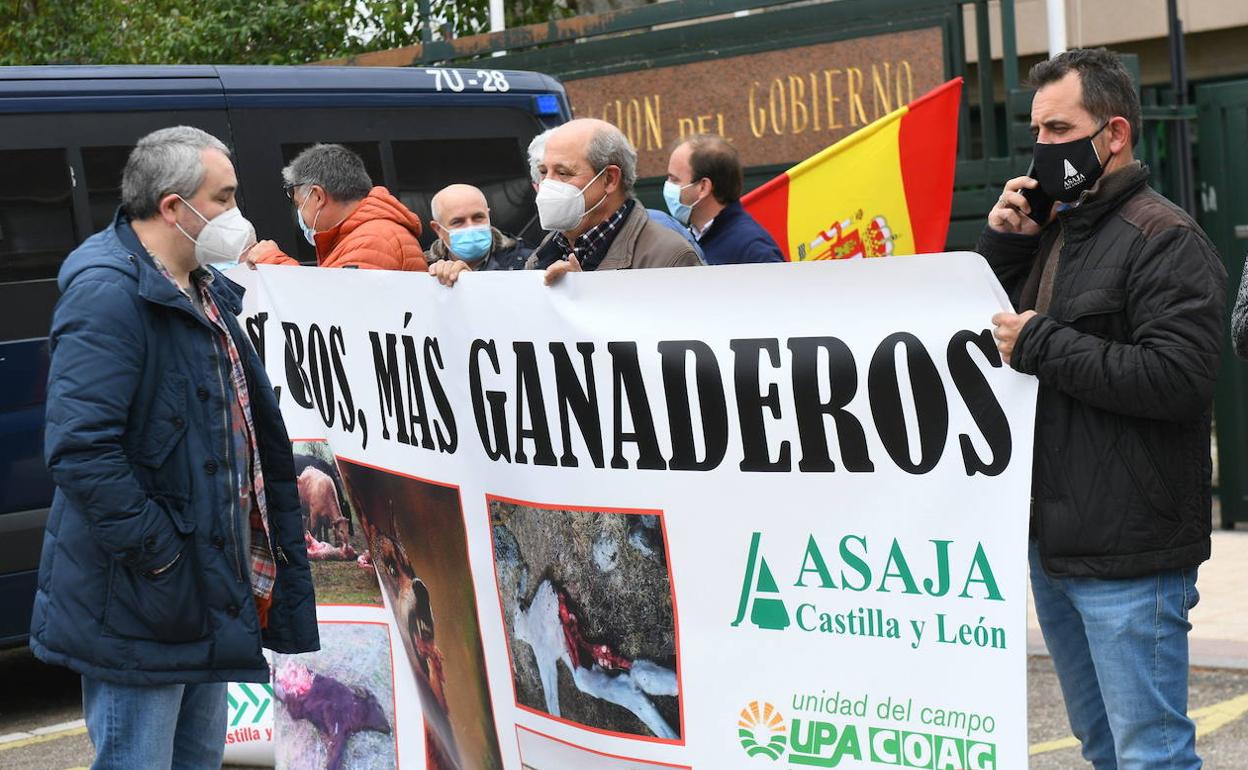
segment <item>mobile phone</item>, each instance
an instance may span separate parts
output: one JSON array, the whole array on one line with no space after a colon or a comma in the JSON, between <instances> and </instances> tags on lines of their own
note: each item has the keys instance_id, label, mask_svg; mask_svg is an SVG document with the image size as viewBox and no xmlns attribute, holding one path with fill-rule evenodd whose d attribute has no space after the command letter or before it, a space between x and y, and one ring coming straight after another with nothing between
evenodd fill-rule
<instances>
[{"instance_id":1,"label":"mobile phone","mask_svg":"<svg viewBox=\"0 0 1248 770\"><path fill-rule=\"evenodd\" d=\"M1042 190L1041 186L1029 189L1025 188L1019 190L1029 204L1030 212L1026 215L1043 228L1048 222L1055 201ZM1037 179L1034 173L1034 160L1026 175L1033 179Z\"/></svg>"}]
</instances>

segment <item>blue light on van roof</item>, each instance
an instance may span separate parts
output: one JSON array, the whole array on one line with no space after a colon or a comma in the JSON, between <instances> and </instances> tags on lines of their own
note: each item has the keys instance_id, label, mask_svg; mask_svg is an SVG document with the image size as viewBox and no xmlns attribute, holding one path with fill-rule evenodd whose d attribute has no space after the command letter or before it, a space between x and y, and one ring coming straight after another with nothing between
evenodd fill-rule
<instances>
[{"instance_id":1,"label":"blue light on van roof","mask_svg":"<svg viewBox=\"0 0 1248 770\"><path fill-rule=\"evenodd\" d=\"M535 96L535 109L538 115L546 116L560 114L560 104L557 96L553 94L544 94Z\"/></svg>"}]
</instances>

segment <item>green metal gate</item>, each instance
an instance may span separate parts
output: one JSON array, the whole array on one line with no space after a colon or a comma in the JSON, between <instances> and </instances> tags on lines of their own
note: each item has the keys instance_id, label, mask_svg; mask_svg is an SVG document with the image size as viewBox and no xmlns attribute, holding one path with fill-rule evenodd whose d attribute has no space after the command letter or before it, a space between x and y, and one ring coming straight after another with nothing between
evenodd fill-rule
<instances>
[{"instance_id":1,"label":"green metal gate","mask_svg":"<svg viewBox=\"0 0 1248 770\"><path fill-rule=\"evenodd\" d=\"M1198 174L1202 225L1221 253L1228 272L1228 323L1223 327L1229 329L1229 315L1243 272L1245 254L1248 250L1248 80L1198 87L1196 91L1198 114ZM1236 358L1228 338L1225 343L1216 399L1217 441L1222 527L1231 529L1237 521L1248 521L1248 403L1248 364Z\"/></svg>"}]
</instances>

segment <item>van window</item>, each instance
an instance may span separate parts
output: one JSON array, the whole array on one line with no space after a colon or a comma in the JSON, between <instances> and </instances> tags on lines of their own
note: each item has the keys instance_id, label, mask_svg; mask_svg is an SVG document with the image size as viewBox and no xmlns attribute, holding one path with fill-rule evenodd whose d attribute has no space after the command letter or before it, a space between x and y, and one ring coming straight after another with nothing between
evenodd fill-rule
<instances>
[{"instance_id":1,"label":"van window","mask_svg":"<svg viewBox=\"0 0 1248 770\"><path fill-rule=\"evenodd\" d=\"M5 170L0 176L0 282L23 281L55 277L61 261L78 241L74 220L72 194L73 181L65 150L61 149L0 150L0 168Z\"/></svg>"},{"instance_id":2,"label":"van window","mask_svg":"<svg viewBox=\"0 0 1248 770\"><path fill-rule=\"evenodd\" d=\"M81 151L83 162L92 230L98 232L110 224L121 201L121 183L124 167L133 146L113 146L111 147L83 147Z\"/></svg>"},{"instance_id":3,"label":"van window","mask_svg":"<svg viewBox=\"0 0 1248 770\"><path fill-rule=\"evenodd\" d=\"M492 224L507 233L517 235L523 231L532 216L535 196L531 182L525 149L515 137L500 138L450 139L411 141L396 141L392 143L396 177L396 195L405 205L425 218L429 215L431 198L442 188L452 183L469 182L483 191L489 204ZM424 234L432 241L432 228L427 228Z\"/></svg>"},{"instance_id":4,"label":"van window","mask_svg":"<svg viewBox=\"0 0 1248 770\"><path fill-rule=\"evenodd\" d=\"M355 152L363 161L367 172L374 185L384 185L384 173L381 158L380 145L376 142L338 142L327 140L325 143L342 145ZM291 162L298 154L312 145L311 143L282 144L282 160L283 168ZM284 181L279 176L272 181L276 189L280 189Z\"/></svg>"}]
</instances>

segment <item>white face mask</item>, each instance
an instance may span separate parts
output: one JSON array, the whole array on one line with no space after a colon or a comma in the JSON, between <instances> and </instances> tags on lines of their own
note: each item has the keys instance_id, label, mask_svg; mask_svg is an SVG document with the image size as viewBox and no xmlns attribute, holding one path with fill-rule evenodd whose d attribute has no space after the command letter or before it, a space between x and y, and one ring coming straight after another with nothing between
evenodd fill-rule
<instances>
[{"instance_id":1,"label":"white face mask","mask_svg":"<svg viewBox=\"0 0 1248 770\"><path fill-rule=\"evenodd\" d=\"M541 227L546 230L555 230L566 232L575 228L587 214L591 212L605 201L606 195L587 211L585 207L584 191L606 171L606 166L581 189L572 184L548 178L541 181L536 197L536 201Z\"/></svg>"},{"instance_id":2,"label":"white face mask","mask_svg":"<svg viewBox=\"0 0 1248 770\"><path fill-rule=\"evenodd\" d=\"M182 197L178 196L194 214L206 223L197 238L192 238L179 224L175 223L181 233L195 244L195 258L200 265L226 265L237 264L242 255L257 242L254 226L243 215L237 206L227 210L211 220L207 219Z\"/></svg>"}]
</instances>

